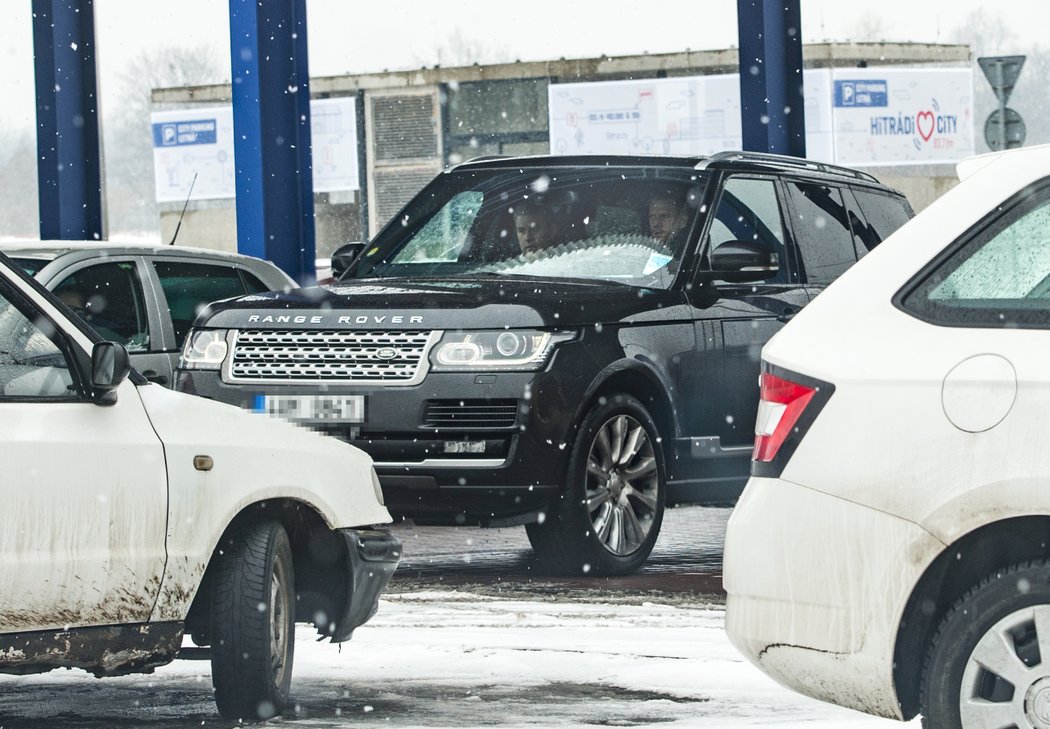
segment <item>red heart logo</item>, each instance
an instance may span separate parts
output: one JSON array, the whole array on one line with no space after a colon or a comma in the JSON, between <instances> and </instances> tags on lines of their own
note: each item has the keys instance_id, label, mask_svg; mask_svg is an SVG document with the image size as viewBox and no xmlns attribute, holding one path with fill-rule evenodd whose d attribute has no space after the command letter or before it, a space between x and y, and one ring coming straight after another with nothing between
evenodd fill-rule
<instances>
[{"instance_id":1,"label":"red heart logo","mask_svg":"<svg viewBox=\"0 0 1050 729\"><path fill-rule=\"evenodd\" d=\"M916 116L916 126L919 134L924 141L929 141L934 131L935 125L935 118L933 113L927 110L919 112ZM924 130L924 121L927 127Z\"/></svg>"}]
</instances>

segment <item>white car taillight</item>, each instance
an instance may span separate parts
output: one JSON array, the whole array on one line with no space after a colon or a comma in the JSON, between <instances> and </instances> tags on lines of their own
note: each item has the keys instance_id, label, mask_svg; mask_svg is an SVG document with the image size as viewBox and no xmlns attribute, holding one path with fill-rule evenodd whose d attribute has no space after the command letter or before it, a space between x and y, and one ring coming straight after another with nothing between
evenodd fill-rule
<instances>
[{"instance_id":1,"label":"white car taillight","mask_svg":"<svg viewBox=\"0 0 1050 729\"><path fill-rule=\"evenodd\" d=\"M761 462L770 462L774 459L816 392L816 389L793 382L768 372L763 372L761 376L761 396L756 423L756 435L753 456L753 460Z\"/></svg>"}]
</instances>

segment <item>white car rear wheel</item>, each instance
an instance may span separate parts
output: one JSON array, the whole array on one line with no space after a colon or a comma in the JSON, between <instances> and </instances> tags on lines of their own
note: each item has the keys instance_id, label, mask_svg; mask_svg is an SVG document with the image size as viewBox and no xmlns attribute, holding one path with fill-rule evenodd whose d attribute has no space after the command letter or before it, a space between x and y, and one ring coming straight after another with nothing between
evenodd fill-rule
<instances>
[{"instance_id":1,"label":"white car rear wheel","mask_svg":"<svg viewBox=\"0 0 1050 729\"><path fill-rule=\"evenodd\" d=\"M931 729L1050 729L1050 567L1042 561L1022 563L1000 570L986 578L960 599L943 620L931 647L924 670L920 698L923 727Z\"/></svg>"}]
</instances>

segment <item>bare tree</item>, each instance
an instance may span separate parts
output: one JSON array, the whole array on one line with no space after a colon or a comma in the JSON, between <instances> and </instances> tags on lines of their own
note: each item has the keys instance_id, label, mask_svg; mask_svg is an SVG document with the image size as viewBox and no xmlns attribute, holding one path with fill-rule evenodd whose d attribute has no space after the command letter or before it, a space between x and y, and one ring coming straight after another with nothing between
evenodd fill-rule
<instances>
[{"instance_id":1,"label":"bare tree","mask_svg":"<svg viewBox=\"0 0 1050 729\"><path fill-rule=\"evenodd\" d=\"M500 63L512 60L504 47L494 44L488 44L476 38L466 36L460 29L456 28L441 45L434 47L429 57L416 52L415 57L417 63L421 65L428 65L431 61L441 66L453 66L470 65L476 63Z\"/></svg>"},{"instance_id":2,"label":"bare tree","mask_svg":"<svg viewBox=\"0 0 1050 729\"><path fill-rule=\"evenodd\" d=\"M29 129L15 131L7 130L0 131L0 235L34 237L39 233L36 152L36 142Z\"/></svg>"},{"instance_id":3,"label":"bare tree","mask_svg":"<svg viewBox=\"0 0 1050 729\"><path fill-rule=\"evenodd\" d=\"M969 44L975 56L1009 54L1011 48L1017 49L1017 37L1004 20L1004 15L990 12L984 9L979 9L971 12L950 35L957 42Z\"/></svg>"},{"instance_id":4,"label":"bare tree","mask_svg":"<svg viewBox=\"0 0 1050 729\"><path fill-rule=\"evenodd\" d=\"M150 97L152 89L213 83L228 75L212 51L206 47L182 47L169 46L148 49L142 52L118 75L119 101L114 108L103 108L103 130L108 236L124 234L159 234L159 215L155 199L152 133L150 119Z\"/></svg>"},{"instance_id":5,"label":"bare tree","mask_svg":"<svg viewBox=\"0 0 1050 729\"><path fill-rule=\"evenodd\" d=\"M850 31L849 39L856 42L875 42L887 40L890 35L885 15L867 9L857 17Z\"/></svg>"}]
</instances>

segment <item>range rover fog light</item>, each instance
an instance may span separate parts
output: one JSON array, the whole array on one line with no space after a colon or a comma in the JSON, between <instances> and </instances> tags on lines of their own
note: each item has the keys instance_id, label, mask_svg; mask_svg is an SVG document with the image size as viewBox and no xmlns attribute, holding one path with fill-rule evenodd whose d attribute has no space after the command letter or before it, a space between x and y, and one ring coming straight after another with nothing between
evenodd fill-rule
<instances>
[{"instance_id":1,"label":"range rover fog light","mask_svg":"<svg viewBox=\"0 0 1050 729\"><path fill-rule=\"evenodd\" d=\"M215 370L219 369L228 352L228 347L226 339L227 330L191 330L186 339L178 366L185 369Z\"/></svg>"}]
</instances>

